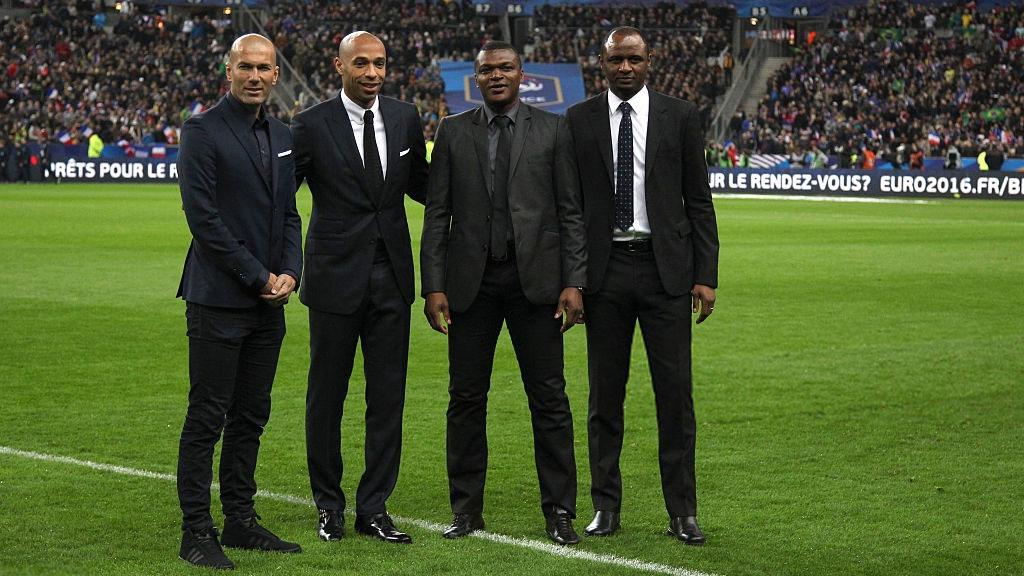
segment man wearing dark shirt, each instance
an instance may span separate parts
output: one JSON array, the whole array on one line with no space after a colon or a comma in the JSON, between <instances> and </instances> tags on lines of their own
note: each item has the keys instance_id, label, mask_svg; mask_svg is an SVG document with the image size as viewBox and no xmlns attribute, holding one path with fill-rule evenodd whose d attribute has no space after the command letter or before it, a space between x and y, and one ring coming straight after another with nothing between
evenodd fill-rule
<instances>
[{"instance_id":1,"label":"man wearing dark shirt","mask_svg":"<svg viewBox=\"0 0 1024 576\"><path fill-rule=\"evenodd\" d=\"M295 205L291 134L283 123L267 115L264 105L278 77L275 48L267 38L253 34L238 38L231 47L227 69L230 91L216 106L189 119L183 127L179 158L182 205L192 237L177 295L186 301L190 388L188 409L180 439L177 481L183 517L180 557L195 565L226 569L234 568L220 546L282 552L300 552L298 544L285 542L258 523L252 500L256 490L254 476L260 437L270 414L270 395L285 327L283 308L301 275L301 224ZM226 521L221 542L210 513L213 449L223 432L219 492Z\"/></svg>"}]
</instances>

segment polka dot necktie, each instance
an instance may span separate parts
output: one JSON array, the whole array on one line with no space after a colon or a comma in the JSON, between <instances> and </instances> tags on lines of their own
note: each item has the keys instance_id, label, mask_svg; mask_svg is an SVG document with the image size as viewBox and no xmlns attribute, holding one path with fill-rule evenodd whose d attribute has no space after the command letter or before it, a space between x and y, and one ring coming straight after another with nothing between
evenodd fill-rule
<instances>
[{"instance_id":1,"label":"polka dot necktie","mask_svg":"<svg viewBox=\"0 0 1024 576\"><path fill-rule=\"evenodd\" d=\"M632 226L634 218L633 205L633 142L631 114L632 108L628 102L622 102L618 107L622 116L619 128L618 139L618 152L616 164L615 207L615 227L621 230L627 230Z\"/></svg>"}]
</instances>

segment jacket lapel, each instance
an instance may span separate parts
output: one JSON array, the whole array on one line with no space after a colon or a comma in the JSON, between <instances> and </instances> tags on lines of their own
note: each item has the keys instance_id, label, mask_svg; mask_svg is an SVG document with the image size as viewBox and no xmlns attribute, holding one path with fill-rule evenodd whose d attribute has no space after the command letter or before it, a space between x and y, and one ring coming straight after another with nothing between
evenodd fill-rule
<instances>
[{"instance_id":1,"label":"jacket lapel","mask_svg":"<svg viewBox=\"0 0 1024 576\"><path fill-rule=\"evenodd\" d=\"M664 129L668 122L667 108L658 94L648 89L650 102L650 110L648 122L645 157L645 182L649 182L651 178L653 164L657 156L658 148L661 142Z\"/></svg>"},{"instance_id":2,"label":"jacket lapel","mask_svg":"<svg viewBox=\"0 0 1024 576\"><path fill-rule=\"evenodd\" d=\"M271 190L271 183L262 177L263 173L262 164L260 160L255 137L252 132L252 127L246 124L245 120L240 117L229 108L230 104L225 101L226 96L219 105L226 107L225 112L222 116L223 120L249 157L257 173L261 175L261 179L269 191Z\"/></svg>"},{"instance_id":3,"label":"jacket lapel","mask_svg":"<svg viewBox=\"0 0 1024 576\"><path fill-rule=\"evenodd\" d=\"M516 124L511 145L511 159L509 174L510 179L515 174L519 159L521 157L531 125L532 114L530 106L520 103L520 107L517 115Z\"/></svg>"},{"instance_id":4,"label":"jacket lapel","mask_svg":"<svg viewBox=\"0 0 1024 576\"><path fill-rule=\"evenodd\" d=\"M472 132L472 137L477 156L477 164L481 170L482 176L488 196L491 195L492 188L488 148L487 129L487 122L485 113L482 106L472 114L473 123Z\"/></svg>"},{"instance_id":5,"label":"jacket lapel","mask_svg":"<svg viewBox=\"0 0 1024 576\"><path fill-rule=\"evenodd\" d=\"M608 100L607 91L599 98L594 98L591 111L592 121L592 129L597 131L597 144L604 162L608 181L614 189L613 166L614 167L611 131L608 115Z\"/></svg>"},{"instance_id":6,"label":"jacket lapel","mask_svg":"<svg viewBox=\"0 0 1024 576\"><path fill-rule=\"evenodd\" d=\"M332 100L332 111L327 116L327 121L331 135L335 142L336 148L347 163L352 173L359 182L363 191L368 195L365 172L357 146L348 113L343 104L340 95Z\"/></svg>"},{"instance_id":7,"label":"jacket lapel","mask_svg":"<svg viewBox=\"0 0 1024 576\"><path fill-rule=\"evenodd\" d=\"M395 173L395 168L398 164L399 160L400 146L400 137L401 128L399 120L399 111L393 106L391 101L385 98L378 96L380 99L380 111L383 116L384 125L386 134L387 156L387 164L388 168L384 180L384 190L389 189L391 180L389 176Z\"/></svg>"}]
</instances>

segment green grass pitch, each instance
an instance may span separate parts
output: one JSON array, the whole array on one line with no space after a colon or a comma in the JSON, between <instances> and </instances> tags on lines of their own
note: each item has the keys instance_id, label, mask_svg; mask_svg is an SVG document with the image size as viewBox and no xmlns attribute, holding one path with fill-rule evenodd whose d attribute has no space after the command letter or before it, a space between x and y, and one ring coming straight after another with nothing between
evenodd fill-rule
<instances>
[{"instance_id":1,"label":"green grass pitch","mask_svg":"<svg viewBox=\"0 0 1024 576\"><path fill-rule=\"evenodd\" d=\"M641 340L637 339L626 411L624 530L614 539L585 538L579 549L726 576L770 574L819 575L1012 574L1024 571L1024 203L943 201L926 204L852 204L722 199L717 202L722 247L719 301L711 321L695 328L694 361L700 519L709 541L703 548L685 547L663 535L666 522L658 478L654 405ZM176 187L161 185L0 186L0 446L173 474L187 388L183 302L173 299L189 237ZM0 453L0 574L197 574L176 557L180 531L175 486L166 480L131 477ZM416 544L396 548L352 534L338 544L315 540L313 508L265 499L256 501L266 525L306 548L297 557L228 551L244 574L638 574L618 567L472 538L448 543L436 533L408 525ZM443 452L447 372L445 337L428 330L420 299L414 306L402 473L389 507L395 515L441 523L450 520ZM544 542L526 401L506 334L499 344L489 408L490 461L485 516L490 531ZM308 348L306 309L294 298L256 478L263 489L307 498L303 418ZM577 327L566 338L566 373L575 422L580 485L578 530L591 517L585 423L587 394L584 331ZM345 490L353 495L362 461L363 379L356 367L344 419ZM423 210L410 202L409 213L416 245ZM306 189L298 196L305 224L311 205Z\"/></svg>"}]
</instances>

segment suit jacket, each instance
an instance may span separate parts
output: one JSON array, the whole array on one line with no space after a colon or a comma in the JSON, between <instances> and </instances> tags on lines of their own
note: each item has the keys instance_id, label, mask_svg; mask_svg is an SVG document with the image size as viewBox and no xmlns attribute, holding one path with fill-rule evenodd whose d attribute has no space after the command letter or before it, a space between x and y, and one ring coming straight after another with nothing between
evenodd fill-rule
<instances>
[{"instance_id":1,"label":"suit jacket","mask_svg":"<svg viewBox=\"0 0 1024 576\"><path fill-rule=\"evenodd\" d=\"M252 129L238 103L226 96L209 110L191 117L183 125L178 161L179 185L186 219L193 238L187 254L177 295L190 302L217 307L244 308L260 305L259 293L271 274L289 273L298 281L302 272L301 223L295 204L292 139L288 128L275 118L268 118L272 177L267 181L262 174L260 156Z\"/></svg>"},{"instance_id":2,"label":"suit jacket","mask_svg":"<svg viewBox=\"0 0 1024 576\"><path fill-rule=\"evenodd\" d=\"M301 301L311 308L341 314L353 313L364 297L378 239L383 239L402 294L408 305L415 299L414 274L410 239L404 201L405 194L422 204L425 198L428 168L421 122L414 105L379 96L387 143L387 168L383 191L375 198L367 188L364 169L350 121L339 94L296 115L291 123L296 152L296 186L307 180L313 197L313 207L306 240L306 266Z\"/></svg>"},{"instance_id":3,"label":"suit jacket","mask_svg":"<svg viewBox=\"0 0 1024 576\"><path fill-rule=\"evenodd\" d=\"M521 103L511 144L508 196L520 280L524 294L534 304L555 304L563 287L584 286L586 275L585 232L569 137L563 117ZM438 127L433 152L421 247L422 293L445 292L452 310L458 312L469 308L477 295L489 254L491 198L486 115L482 107L445 118Z\"/></svg>"},{"instance_id":4,"label":"suit jacket","mask_svg":"<svg viewBox=\"0 0 1024 576\"><path fill-rule=\"evenodd\" d=\"M718 255L719 248L716 219L708 180L699 112L693 104L649 90L650 105L645 162L645 202L651 229L652 248L662 284L668 294L676 296L689 292L695 283L717 287ZM598 292L601 288L611 248L614 222L613 148L606 91L570 108L567 113L581 185L588 238L588 292Z\"/></svg>"}]
</instances>

